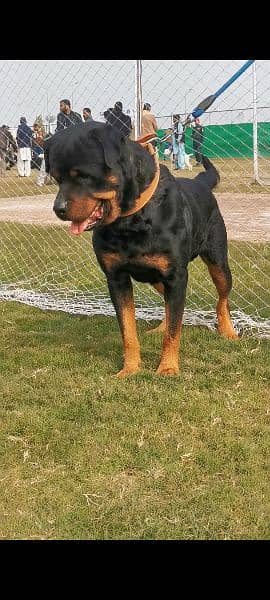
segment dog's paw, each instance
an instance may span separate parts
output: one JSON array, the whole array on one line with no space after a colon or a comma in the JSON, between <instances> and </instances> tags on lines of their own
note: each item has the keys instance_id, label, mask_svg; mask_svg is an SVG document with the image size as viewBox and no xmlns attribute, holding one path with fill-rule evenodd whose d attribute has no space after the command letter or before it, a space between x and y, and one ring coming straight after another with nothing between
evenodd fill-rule
<instances>
[{"instance_id":1,"label":"dog's paw","mask_svg":"<svg viewBox=\"0 0 270 600\"><path fill-rule=\"evenodd\" d=\"M219 328L218 327L218 331L221 336L231 340L239 340L240 338L239 334L236 332L235 332L233 328L230 328L226 330Z\"/></svg>"},{"instance_id":2,"label":"dog's paw","mask_svg":"<svg viewBox=\"0 0 270 600\"><path fill-rule=\"evenodd\" d=\"M140 371L140 367L138 366L136 367L123 367L116 375L117 378L124 378L135 374L139 372Z\"/></svg>"},{"instance_id":3,"label":"dog's paw","mask_svg":"<svg viewBox=\"0 0 270 600\"><path fill-rule=\"evenodd\" d=\"M240 337L237 333L233 331L234 332L223 333L225 332L220 332L220 334L224 337L228 339L233 340L235 341L240 339Z\"/></svg>"},{"instance_id":4,"label":"dog's paw","mask_svg":"<svg viewBox=\"0 0 270 600\"><path fill-rule=\"evenodd\" d=\"M180 371L178 366L177 365L171 366L163 365L159 365L158 369L156 370L156 374L161 375L171 375L176 376L174 375L179 375Z\"/></svg>"}]
</instances>

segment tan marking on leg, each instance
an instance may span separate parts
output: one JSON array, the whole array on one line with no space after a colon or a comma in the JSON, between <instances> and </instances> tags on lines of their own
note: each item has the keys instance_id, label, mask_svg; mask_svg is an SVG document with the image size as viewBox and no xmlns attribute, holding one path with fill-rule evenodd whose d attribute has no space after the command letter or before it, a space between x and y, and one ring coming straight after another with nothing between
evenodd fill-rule
<instances>
[{"instance_id":1,"label":"tan marking on leg","mask_svg":"<svg viewBox=\"0 0 270 600\"><path fill-rule=\"evenodd\" d=\"M220 334L230 339L235 339L235 340L239 338L238 334L235 331L232 324L230 316L230 312L228 298L220 298L217 304L216 311L217 309L218 326L218 330Z\"/></svg>"},{"instance_id":2,"label":"tan marking on leg","mask_svg":"<svg viewBox=\"0 0 270 600\"><path fill-rule=\"evenodd\" d=\"M238 339L238 335L235 331L232 324L230 315L230 311L228 297L229 293L228 288L228 284L225 275L220 267L216 265L214 265L203 259L206 264L207 264L209 272L216 287L219 297L219 299L216 308L218 323L218 332L222 335L230 339Z\"/></svg>"},{"instance_id":3,"label":"tan marking on leg","mask_svg":"<svg viewBox=\"0 0 270 600\"><path fill-rule=\"evenodd\" d=\"M123 368L117 373L117 377L125 377L129 375L137 373L140 369L140 365L141 361L140 356L140 347L137 333L135 317L135 309L133 297L132 297L122 306L122 337L123 341L124 363Z\"/></svg>"},{"instance_id":4,"label":"tan marking on leg","mask_svg":"<svg viewBox=\"0 0 270 600\"><path fill-rule=\"evenodd\" d=\"M155 373L165 375L179 375L179 348L181 332L182 325L182 321L178 322L177 330L174 336L171 336L169 332L169 308L167 304L165 305L166 319L166 327L163 342L163 346L161 358L159 366Z\"/></svg>"},{"instance_id":5,"label":"tan marking on leg","mask_svg":"<svg viewBox=\"0 0 270 600\"><path fill-rule=\"evenodd\" d=\"M166 328L166 317L164 317L164 318L160 324L156 327L147 331L148 334L157 333L164 333ZM163 283L156 283L158 284L153 284L153 286L164 298L164 287Z\"/></svg>"},{"instance_id":6,"label":"tan marking on leg","mask_svg":"<svg viewBox=\"0 0 270 600\"><path fill-rule=\"evenodd\" d=\"M122 259L122 258L119 253L106 253L102 255L101 256L101 260L105 267L107 271L109 271L113 269L113 268L121 263Z\"/></svg>"}]
</instances>

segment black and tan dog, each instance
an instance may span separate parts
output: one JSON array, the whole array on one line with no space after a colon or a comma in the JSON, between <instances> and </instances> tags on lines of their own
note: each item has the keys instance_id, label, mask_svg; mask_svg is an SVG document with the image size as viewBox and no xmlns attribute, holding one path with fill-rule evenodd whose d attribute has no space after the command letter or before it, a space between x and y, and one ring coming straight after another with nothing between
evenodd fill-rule
<instances>
[{"instance_id":1,"label":"black and tan dog","mask_svg":"<svg viewBox=\"0 0 270 600\"><path fill-rule=\"evenodd\" d=\"M124 349L124 365L118 376L124 376L138 372L140 367L140 348L136 330L135 313L131 277L138 281L151 283L165 298L165 319L157 329L164 332L162 356L156 373L174 375L179 373L179 345L188 276L187 264L199 255L207 265L218 292L217 315L219 333L231 339L237 338L230 319L228 297L232 283L231 273L228 265L226 229L215 198L211 190L219 181L218 172L208 158L202 159L205 170L193 179L174 178L165 166L159 165L151 144L133 142L108 125L92 121L56 134L46 143L45 154L46 169L59 183L59 191L54 204L54 211L60 219L71 222L71 232L77 235L94 228L93 235L93 244L97 259L107 278L110 295L116 311L122 336Z\"/></svg>"}]
</instances>

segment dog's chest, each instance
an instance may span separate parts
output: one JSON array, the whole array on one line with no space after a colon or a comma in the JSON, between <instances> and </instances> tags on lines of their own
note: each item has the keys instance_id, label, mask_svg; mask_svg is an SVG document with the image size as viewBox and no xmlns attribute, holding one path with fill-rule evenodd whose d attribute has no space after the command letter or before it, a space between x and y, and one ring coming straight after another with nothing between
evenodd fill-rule
<instances>
[{"instance_id":1,"label":"dog's chest","mask_svg":"<svg viewBox=\"0 0 270 600\"><path fill-rule=\"evenodd\" d=\"M157 283L167 276L171 270L172 266L171 260L166 255L158 253L153 254L141 253L136 255L132 255L127 253L111 252L104 252L99 255L99 260L106 274L113 276L120 272L125 272L139 282Z\"/></svg>"},{"instance_id":2,"label":"dog's chest","mask_svg":"<svg viewBox=\"0 0 270 600\"><path fill-rule=\"evenodd\" d=\"M134 258L127 261L126 268L127 272L137 281L142 282L147 282L153 284L158 282L170 272L171 266L169 259L164 255L155 254L153 255L140 255Z\"/></svg>"}]
</instances>

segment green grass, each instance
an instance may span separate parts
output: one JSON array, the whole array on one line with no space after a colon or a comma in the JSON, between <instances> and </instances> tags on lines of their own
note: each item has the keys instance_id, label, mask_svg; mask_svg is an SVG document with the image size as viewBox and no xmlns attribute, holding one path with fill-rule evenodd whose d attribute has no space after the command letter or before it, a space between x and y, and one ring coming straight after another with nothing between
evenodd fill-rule
<instances>
[{"instance_id":1,"label":"green grass","mask_svg":"<svg viewBox=\"0 0 270 600\"><path fill-rule=\"evenodd\" d=\"M39 171L36 169L32 169L30 177L19 177L17 172L17 168L13 167L12 169L7 171L5 178L0 178L0 198L4 198L48 194L55 194L58 188L56 185L46 185L38 186L36 183Z\"/></svg>"},{"instance_id":2,"label":"green grass","mask_svg":"<svg viewBox=\"0 0 270 600\"><path fill-rule=\"evenodd\" d=\"M174 378L157 377L154 373L160 357L161 335L148 336L146 322L137 322L142 348L143 368L140 374L123 381L113 376L122 366L122 347L117 323L115 318L73 316L58 312L45 312L16 303L1 302L0 363L1 427L0 442L0 537L7 539L269 539L269 434L270 396L269 341L246 336L234 344L203 328L184 327L181 348L181 376ZM71 239L65 227L0 223L0 279L2 283L15 282L22 287L46 291L53 285L87 291L95 288L98 272L91 245L91 234ZM230 246L231 264L235 282L231 305L269 317L270 244L233 242ZM187 306L215 307L215 291L203 264L196 261L191 265ZM98 289L107 289L103 278Z\"/></svg>"},{"instance_id":3,"label":"green grass","mask_svg":"<svg viewBox=\"0 0 270 600\"><path fill-rule=\"evenodd\" d=\"M269 168L269 159L263 158L259 159L259 175L263 181L267 179L269 185L261 185L254 182L253 163L252 159L246 158L237 158L229 159L217 158L212 160L220 172L221 180L220 184L215 189L215 193L229 192L238 193L236 192L252 193L269 192L270 173ZM20 196L25 196L47 194L56 194L58 187L55 185L49 185L37 186L36 183L38 173L37 169L32 170L30 178L22 178L18 177L17 169L14 167L9 171L7 171L5 178L0 178L0 198L6 198ZM194 168L192 172L186 170L181 173L173 172L174 175L194 178L201 169ZM170 169L170 161L160 161ZM192 164L196 163L193 157Z\"/></svg>"},{"instance_id":4,"label":"green grass","mask_svg":"<svg viewBox=\"0 0 270 600\"><path fill-rule=\"evenodd\" d=\"M1 355L0 370L1 386L0 486L1 538L9 539L269 539L269 382L269 342L246 337L234 344L205 329L184 327L181 351L181 376L173 378L158 377L153 373L160 355L161 335L146 336L147 324L139 321L138 326L142 348L143 368L142 373L123 381L113 375L121 366L121 342L115 318L74 316L55 312L45 312L18 304L1 302Z\"/></svg>"}]
</instances>

